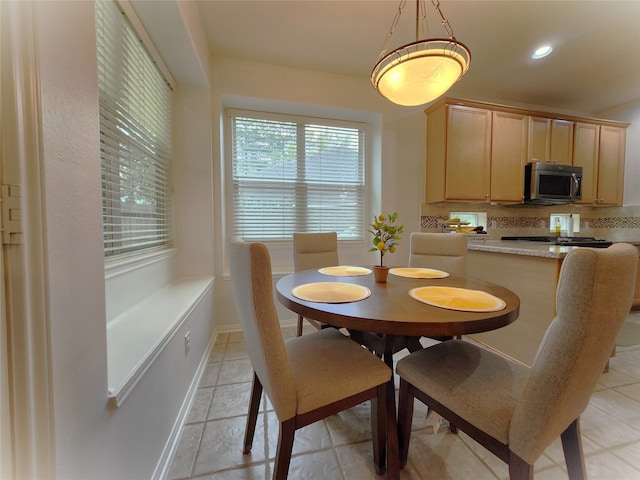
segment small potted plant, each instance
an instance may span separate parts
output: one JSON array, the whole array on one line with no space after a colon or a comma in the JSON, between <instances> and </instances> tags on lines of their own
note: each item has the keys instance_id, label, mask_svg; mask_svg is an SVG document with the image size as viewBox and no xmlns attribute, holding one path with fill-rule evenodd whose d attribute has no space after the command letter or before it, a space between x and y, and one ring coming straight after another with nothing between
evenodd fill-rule
<instances>
[{"instance_id":1,"label":"small potted plant","mask_svg":"<svg viewBox=\"0 0 640 480\"><path fill-rule=\"evenodd\" d=\"M386 216L382 214L374 218L374 222L371 224L372 230L368 230L373 236L372 242L373 246L369 251L371 252L376 251L380 251L380 264L373 267L376 281L381 283L386 282L389 267L384 265L384 256L386 252L394 253L399 240L401 240L400 234L403 233L403 225L394 225L398 215L396 211L394 213Z\"/></svg>"}]
</instances>

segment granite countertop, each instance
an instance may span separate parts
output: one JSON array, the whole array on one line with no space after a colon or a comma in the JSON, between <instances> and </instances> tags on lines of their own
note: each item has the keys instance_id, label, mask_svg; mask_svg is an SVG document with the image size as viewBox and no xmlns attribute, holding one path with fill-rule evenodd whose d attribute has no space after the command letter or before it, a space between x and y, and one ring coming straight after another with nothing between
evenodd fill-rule
<instances>
[{"instance_id":1,"label":"granite countertop","mask_svg":"<svg viewBox=\"0 0 640 480\"><path fill-rule=\"evenodd\" d=\"M550 245L542 242L508 241L496 240L474 240L468 242L468 250L473 251L482 251L495 253L499 253L540 257L556 259L562 259L572 250L579 247Z\"/></svg>"},{"instance_id":2,"label":"granite countertop","mask_svg":"<svg viewBox=\"0 0 640 480\"><path fill-rule=\"evenodd\" d=\"M571 250L581 247L551 245L541 242L513 241L509 241L486 239L471 239L468 243L468 250L473 251L480 251L518 255L522 255L556 259L563 259ZM640 245L640 241L626 241L634 245Z\"/></svg>"}]
</instances>

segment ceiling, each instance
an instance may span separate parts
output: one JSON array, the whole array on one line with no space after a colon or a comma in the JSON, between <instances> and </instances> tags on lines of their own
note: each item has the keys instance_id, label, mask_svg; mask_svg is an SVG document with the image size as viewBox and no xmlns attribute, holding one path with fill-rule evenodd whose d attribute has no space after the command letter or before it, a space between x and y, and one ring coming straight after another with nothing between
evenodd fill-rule
<instances>
[{"instance_id":1,"label":"ceiling","mask_svg":"<svg viewBox=\"0 0 640 480\"><path fill-rule=\"evenodd\" d=\"M442 0L440 6L453 29L456 38L470 49L472 58L469 71L446 95L484 100L493 99L506 103L542 106L555 110L592 115L640 99L640 0L500 0ZM368 79L377 60L399 5L399 0L200 0L199 8L212 54L241 59L353 76ZM416 2L409 0L404 9L388 50L415 40ZM430 0L426 0L428 32L419 38L447 36ZM555 48L551 56L535 61L529 58L534 49L546 42Z\"/></svg>"}]
</instances>

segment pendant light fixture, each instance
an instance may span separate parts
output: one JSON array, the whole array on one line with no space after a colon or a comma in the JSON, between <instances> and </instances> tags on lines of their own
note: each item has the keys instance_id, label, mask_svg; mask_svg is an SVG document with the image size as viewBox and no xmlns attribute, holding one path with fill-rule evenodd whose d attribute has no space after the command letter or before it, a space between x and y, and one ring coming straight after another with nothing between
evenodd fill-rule
<instances>
[{"instance_id":1,"label":"pendant light fixture","mask_svg":"<svg viewBox=\"0 0 640 480\"><path fill-rule=\"evenodd\" d=\"M380 94L392 102L404 106L413 106L425 104L441 96L465 74L469 67L471 57L467 47L455 39L452 28L440 9L439 0L431 0L441 18L442 24L449 38L439 38L419 40L419 26L420 10L422 10L423 23L426 24L426 13L424 0L416 0L416 41L402 46L385 55L390 41L407 0L402 0L386 38L377 63L373 69L371 76L372 84Z\"/></svg>"}]
</instances>

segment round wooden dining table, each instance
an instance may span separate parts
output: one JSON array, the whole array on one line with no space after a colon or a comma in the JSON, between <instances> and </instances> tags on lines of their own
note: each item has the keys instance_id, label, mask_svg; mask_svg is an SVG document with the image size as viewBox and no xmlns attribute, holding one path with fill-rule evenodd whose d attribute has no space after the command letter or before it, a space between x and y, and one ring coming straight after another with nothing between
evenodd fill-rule
<instances>
[{"instance_id":1,"label":"round wooden dining table","mask_svg":"<svg viewBox=\"0 0 640 480\"><path fill-rule=\"evenodd\" d=\"M423 336L441 339L493 330L506 326L518 318L520 302L518 296L507 288L476 278L450 275L445 278L411 278L390 274L385 283L377 283L372 272L364 275L346 276L323 274L319 270L313 269L287 274L276 283L277 298L287 308L298 314L335 327L342 327L348 330L352 339L365 346L383 359L393 371L393 354L405 348L414 351L423 347L418 340ZM505 307L496 311L464 311L438 307L417 300L408 293L413 289L427 286L443 286L482 291L504 300ZM372 294L363 299L341 303L303 300L291 292L298 287L319 282L339 282L358 285L368 288ZM399 479L397 430L393 428L388 433L388 448L394 451L389 453L388 478ZM392 375L387 387L387 407L395 412L395 389Z\"/></svg>"},{"instance_id":2,"label":"round wooden dining table","mask_svg":"<svg viewBox=\"0 0 640 480\"><path fill-rule=\"evenodd\" d=\"M507 288L476 278L451 275L445 278L410 278L390 274L386 283L376 283L372 273L364 275L348 276L326 275L315 269L288 274L278 281L276 287L278 300L287 308L303 316L337 327L343 327L349 330L397 336L426 337L455 336L483 332L500 328L512 323L518 317L520 301L516 294ZM503 300L506 305L502 310L487 312L451 310L422 303L410 296L409 291L415 288L424 286L444 286L483 291ZM371 291L371 295L363 300L343 303L328 303L307 301L295 296L291 291L298 286L318 282L335 282L352 283L366 287Z\"/></svg>"}]
</instances>

